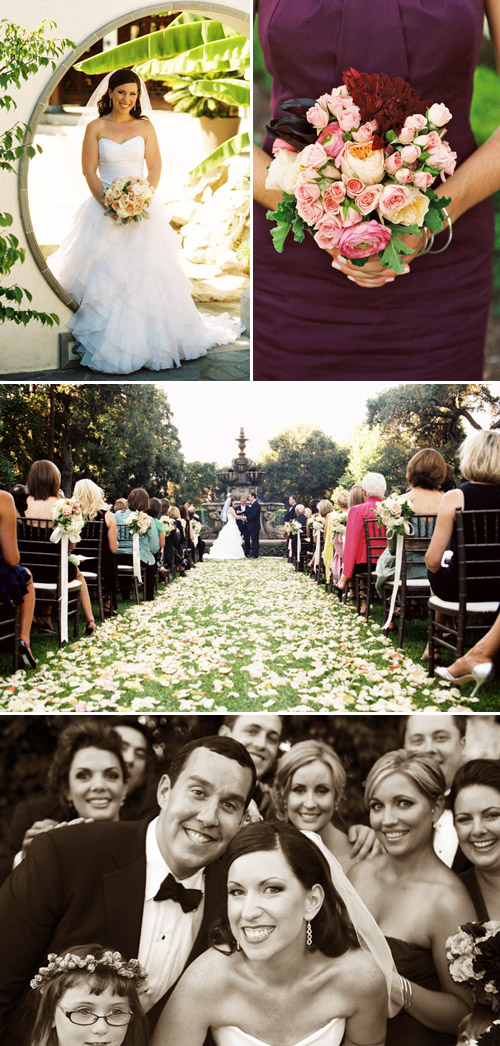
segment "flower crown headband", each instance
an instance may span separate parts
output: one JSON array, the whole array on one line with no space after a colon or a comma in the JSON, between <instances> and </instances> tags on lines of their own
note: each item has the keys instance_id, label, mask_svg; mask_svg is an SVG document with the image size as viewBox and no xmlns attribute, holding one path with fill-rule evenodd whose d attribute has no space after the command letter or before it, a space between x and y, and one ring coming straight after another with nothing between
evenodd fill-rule
<instances>
[{"instance_id":1,"label":"flower crown headband","mask_svg":"<svg viewBox=\"0 0 500 1046\"><path fill-rule=\"evenodd\" d=\"M450 975L456 983L467 983L472 990L475 1002L488 1006L495 1012L500 1011L500 921L472 922L462 925L457 933L447 939L446 944Z\"/></svg>"},{"instance_id":2,"label":"flower crown headband","mask_svg":"<svg viewBox=\"0 0 500 1046\"><path fill-rule=\"evenodd\" d=\"M82 957L69 952L61 956L52 953L48 955L48 965L40 968L36 976L30 981L30 985L33 989L37 989L58 974L81 970L86 970L90 972L95 972L97 966L104 966L115 971L120 976L133 980L139 985L147 979L147 973L137 959L125 960L119 952L110 950L97 957L90 953Z\"/></svg>"}]
</instances>

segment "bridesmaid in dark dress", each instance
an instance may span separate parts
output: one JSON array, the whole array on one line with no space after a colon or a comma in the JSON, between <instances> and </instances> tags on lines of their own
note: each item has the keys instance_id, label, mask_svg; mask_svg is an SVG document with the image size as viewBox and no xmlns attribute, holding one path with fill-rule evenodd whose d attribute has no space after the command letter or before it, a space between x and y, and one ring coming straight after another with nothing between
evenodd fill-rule
<instances>
[{"instance_id":1,"label":"bridesmaid in dark dress","mask_svg":"<svg viewBox=\"0 0 500 1046\"><path fill-rule=\"evenodd\" d=\"M453 225L453 240L448 250L412 260L409 273L391 280L387 271L370 275L376 262L360 269L342 261L340 269L332 268L330 256L307 235L303 243L286 242L283 255L274 252L265 210L276 207L281 194L264 189L271 144L268 138L256 155L254 178L254 372L255 380L346 379L448 380L452 373L463 379L480 379L491 290L491 258L493 243L493 210L490 195L500 187L498 136L491 139L477 151L469 120L474 70L482 37L485 4L480 0L308 0L258 0L258 27L266 65L274 78L270 114L275 117L282 101L292 97L318 97L341 83L343 72L352 65L360 71L404 77L426 100L445 103L453 114L446 137L458 156L457 172L445 183L435 182L434 190L452 196L449 212ZM500 39L500 6L497 0L485 0L494 39ZM447 233L437 235L434 248L445 246Z\"/></svg>"},{"instance_id":2,"label":"bridesmaid in dark dress","mask_svg":"<svg viewBox=\"0 0 500 1046\"><path fill-rule=\"evenodd\" d=\"M463 885L455 874L442 863L433 851L433 826L443 810L445 782L442 772L433 757L399 750L382 756L373 766L366 780L365 801L370 811L370 822L384 847L383 854L353 866L348 875L388 940L398 972L404 980L404 1007L397 1016L388 1021L386 1046L455 1046L458 1025L469 1009L467 993L450 978L446 956L445 940L463 923L474 919L474 908Z\"/></svg>"},{"instance_id":3,"label":"bridesmaid in dark dress","mask_svg":"<svg viewBox=\"0 0 500 1046\"><path fill-rule=\"evenodd\" d=\"M500 920L500 762L495 759L473 759L462 765L456 773L452 786L450 796L453 805L455 824L461 849L473 866L460 875L475 905L478 921Z\"/></svg>"},{"instance_id":4,"label":"bridesmaid in dark dress","mask_svg":"<svg viewBox=\"0 0 500 1046\"><path fill-rule=\"evenodd\" d=\"M30 572L19 564L19 554L16 535L17 515L13 497L7 491L0 491L0 606L10 608L19 606L19 654L23 668L32 668L37 665L30 648L30 634L35 602L34 588Z\"/></svg>"}]
</instances>

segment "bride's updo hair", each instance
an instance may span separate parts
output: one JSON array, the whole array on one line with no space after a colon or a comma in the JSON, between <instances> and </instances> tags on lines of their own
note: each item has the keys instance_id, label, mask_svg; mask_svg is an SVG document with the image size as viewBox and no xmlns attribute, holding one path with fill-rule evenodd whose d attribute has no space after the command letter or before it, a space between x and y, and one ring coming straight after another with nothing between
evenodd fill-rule
<instances>
[{"instance_id":1,"label":"bride's updo hair","mask_svg":"<svg viewBox=\"0 0 500 1046\"><path fill-rule=\"evenodd\" d=\"M97 102L98 116L102 117L112 112L112 102L108 92L113 90L117 87L123 84L135 83L138 89L138 95L134 108L129 112L135 119L148 118L142 114L141 103L141 81L138 75L130 68L126 68L115 71L111 74L106 92Z\"/></svg>"},{"instance_id":2,"label":"bride's updo hair","mask_svg":"<svg viewBox=\"0 0 500 1046\"><path fill-rule=\"evenodd\" d=\"M329 957L341 956L350 948L359 948L359 943L344 902L333 885L329 865L318 847L306 836L292 825L279 822L267 822L261 821L242 828L230 843L224 858L224 866L227 880L230 867L239 857L249 854L276 850L281 852L292 872L305 890L309 890L316 884L320 884L324 892L324 901L318 914L311 920L312 934L312 951L318 950ZM237 943L232 933L226 911L222 919L211 929L211 944L225 951L236 952Z\"/></svg>"}]
</instances>

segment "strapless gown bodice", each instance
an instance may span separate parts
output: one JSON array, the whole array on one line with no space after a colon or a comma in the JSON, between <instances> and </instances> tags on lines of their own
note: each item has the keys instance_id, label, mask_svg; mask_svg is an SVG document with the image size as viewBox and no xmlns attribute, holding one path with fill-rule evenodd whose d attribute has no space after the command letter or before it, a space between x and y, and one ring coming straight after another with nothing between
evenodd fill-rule
<instances>
[{"instance_id":1,"label":"strapless gown bodice","mask_svg":"<svg viewBox=\"0 0 500 1046\"><path fill-rule=\"evenodd\" d=\"M346 1022L344 1018L333 1018L327 1025L296 1043L292 1046L340 1046L344 1035ZM271 1046L262 1040L248 1034L235 1026L228 1026L212 1030L212 1035L216 1046Z\"/></svg>"},{"instance_id":2,"label":"strapless gown bodice","mask_svg":"<svg viewBox=\"0 0 500 1046\"><path fill-rule=\"evenodd\" d=\"M141 135L137 135L120 144L105 137L100 138L98 143L99 171L102 183L107 186L117 177L129 177L142 178L144 173L145 142Z\"/></svg>"}]
</instances>

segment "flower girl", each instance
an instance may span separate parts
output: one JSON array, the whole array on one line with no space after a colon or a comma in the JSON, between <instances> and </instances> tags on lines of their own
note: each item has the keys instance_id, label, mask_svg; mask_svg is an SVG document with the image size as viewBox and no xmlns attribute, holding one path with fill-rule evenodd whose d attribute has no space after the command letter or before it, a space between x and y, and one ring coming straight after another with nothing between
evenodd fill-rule
<instances>
[{"instance_id":1,"label":"flower girl","mask_svg":"<svg viewBox=\"0 0 500 1046\"><path fill-rule=\"evenodd\" d=\"M147 1020L140 1006L138 990L147 977L137 959L125 960L119 952L104 949L101 945L89 945L74 948L60 955L50 954L47 963L31 981L31 986L39 993L40 999L30 1046L85 1046L90 1042L103 1042L103 1034L107 1046L147 1046L149 1039Z\"/></svg>"}]
</instances>

